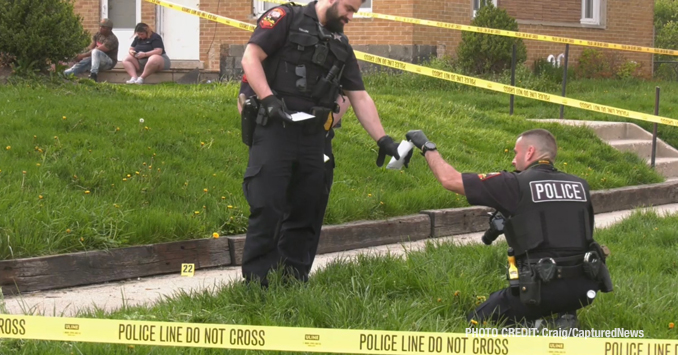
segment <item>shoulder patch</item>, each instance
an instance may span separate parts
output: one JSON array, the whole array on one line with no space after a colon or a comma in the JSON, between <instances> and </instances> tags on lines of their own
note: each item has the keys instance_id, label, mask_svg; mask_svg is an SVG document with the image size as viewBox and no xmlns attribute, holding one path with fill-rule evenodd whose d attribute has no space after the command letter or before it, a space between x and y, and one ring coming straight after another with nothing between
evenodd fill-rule
<instances>
[{"instance_id":1,"label":"shoulder patch","mask_svg":"<svg viewBox=\"0 0 678 355\"><path fill-rule=\"evenodd\" d=\"M482 174L478 174L479 179L482 181L484 181L490 178L495 177L500 175L500 173L496 172L492 172L494 173Z\"/></svg>"},{"instance_id":2,"label":"shoulder patch","mask_svg":"<svg viewBox=\"0 0 678 355\"><path fill-rule=\"evenodd\" d=\"M276 25L286 14L285 9L279 7L271 10L262 18L259 22L260 27L266 29L270 29L276 26Z\"/></svg>"}]
</instances>

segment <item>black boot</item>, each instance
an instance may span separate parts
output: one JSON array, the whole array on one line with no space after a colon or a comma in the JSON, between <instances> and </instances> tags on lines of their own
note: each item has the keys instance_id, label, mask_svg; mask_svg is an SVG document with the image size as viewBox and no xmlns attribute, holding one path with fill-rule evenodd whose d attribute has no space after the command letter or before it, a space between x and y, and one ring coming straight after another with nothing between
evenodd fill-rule
<instances>
[{"instance_id":1,"label":"black boot","mask_svg":"<svg viewBox=\"0 0 678 355\"><path fill-rule=\"evenodd\" d=\"M91 74L90 72L89 78L95 82L98 82L98 74L93 72Z\"/></svg>"}]
</instances>

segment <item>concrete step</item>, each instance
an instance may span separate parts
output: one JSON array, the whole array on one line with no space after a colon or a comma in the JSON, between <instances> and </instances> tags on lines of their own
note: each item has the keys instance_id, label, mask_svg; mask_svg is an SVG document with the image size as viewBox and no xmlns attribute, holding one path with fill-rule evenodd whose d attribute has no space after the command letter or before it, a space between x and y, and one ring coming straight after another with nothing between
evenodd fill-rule
<instances>
[{"instance_id":1,"label":"concrete step","mask_svg":"<svg viewBox=\"0 0 678 355\"><path fill-rule=\"evenodd\" d=\"M217 81L221 78L218 70L198 70L194 69L172 69L155 73L145 79L144 84L156 84L166 82L175 82L188 84L193 83L197 83L211 81ZM131 77L126 73L124 69L114 68L113 70L99 72L98 81L103 82L123 84ZM89 71L77 76L85 78L89 76Z\"/></svg>"},{"instance_id":2,"label":"concrete step","mask_svg":"<svg viewBox=\"0 0 678 355\"><path fill-rule=\"evenodd\" d=\"M161 71L153 74L146 78L144 82L146 84L155 84L165 82L177 82L188 81L185 83L196 83L210 81L219 81L219 71L211 70L201 70L198 72L193 72L192 70L182 69L172 69L165 71ZM117 83L124 83L131 78L123 69L114 69L113 70L101 72L98 78L100 82Z\"/></svg>"},{"instance_id":3,"label":"concrete step","mask_svg":"<svg viewBox=\"0 0 678 355\"><path fill-rule=\"evenodd\" d=\"M204 62L197 60L171 60L171 64L170 69L187 69L189 70L197 68L200 69L204 69ZM122 61L118 61L113 69L124 69Z\"/></svg>"},{"instance_id":4,"label":"concrete step","mask_svg":"<svg viewBox=\"0 0 678 355\"><path fill-rule=\"evenodd\" d=\"M608 140L607 143L620 151L625 151L632 152L644 159L650 158L652 153L652 139L620 139L618 140ZM669 146L665 143L657 139L656 153L656 157L678 157L678 151Z\"/></svg>"},{"instance_id":5,"label":"concrete step","mask_svg":"<svg viewBox=\"0 0 678 355\"><path fill-rule=\"evenodd\" d=\"M666 180L678 180L678 158L672 157L668 158L665 157L661 158L655 158L655 170L662 175L668 179ZM648 165L652 164L651 163L651 159L647 159Z\"/></svg>"},{"instance_id":6,"label":"concrete step","mask_svg":"<svg viewBox=\"0 0 678 355\"><path fill-rule=\"evenodd\" d=\"M640 127L632 123L612 122L604 122L606 123L594 124L590 124L589 127L594 130L600 139L608 141L610 140L631 139L651 139L653 135Z\"/></svg>"}]
</instances>

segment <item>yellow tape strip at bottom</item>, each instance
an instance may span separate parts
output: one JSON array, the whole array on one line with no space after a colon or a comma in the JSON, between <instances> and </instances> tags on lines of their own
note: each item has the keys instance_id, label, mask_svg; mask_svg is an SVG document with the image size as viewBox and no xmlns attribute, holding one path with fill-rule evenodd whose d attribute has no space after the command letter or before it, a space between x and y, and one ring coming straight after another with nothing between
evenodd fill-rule
<instances>
[{"instance_id":1,"label":"yellow tape strip at bottom","mask_svg":"<svg viewBox=\"0 0 678 355\"><path fill-rule=\"evenodd\" d=\"M361 60L410 72L450 81L500 92L577 108L597 112L673 126L678 126L678 120L604 105L563 97L480 79L403 62L354 50L356 57ZM254 31L255 25L250 24L202 11L182 6L162 0L145 0L151 3L169 8L230 26L249 31Z\"/></svg>"},{"instance_id":2,"label":"yellow tape strip at bottom","mask_svg":"<svg viewBox=\"0 0 678 355\"><path fill-rule=\"evenodd\" d=\"M540 355L567 354L608 355L678 355L678 340L670 340L572 337L585 335L584 330L565 333L543 333L549 331L524 330L514 336L503 336L500 329L498 336L476 336L459 333L444 333L308 328L181 323L30 316L0 315L0 338L4 338L103 343L134 345L171 346L210 348L365 354L507 354ZM613 330L614 335L628 336L628 331ZM505 329L504 332L513 331L519 332L521 329Z\"/></svg>"}]
</instances>

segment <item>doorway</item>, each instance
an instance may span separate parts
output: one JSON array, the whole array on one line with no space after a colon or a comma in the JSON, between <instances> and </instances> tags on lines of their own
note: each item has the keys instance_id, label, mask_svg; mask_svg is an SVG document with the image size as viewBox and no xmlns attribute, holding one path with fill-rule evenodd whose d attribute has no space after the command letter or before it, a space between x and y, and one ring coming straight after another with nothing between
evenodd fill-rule
<instances>
[{"instance_id":1,"label":"doorway","mask_svg":"<svg viewBox=\"0 0 678 355\"><path fill-rule=\"evenodd\" d=\"M158 26L160 35L162 36L166 51L171 60L200 60L200 17L187 14L180 11L163 7L158 7L159 11L159 22ZM199 0L172 0L173 3L193 9L199 9Z\"/></svg>"},{"instance_id":2,"label":"doorway","mask_svg":"<svg viewBox=\"0 0 678 355\"><path fill-rule=\"evenodd\" d=\"M127 54L134 37L134 28L137 23L141 22L141 0L101 0L101 10L102 18L109 18L113 23L114 27L113 32L118 39L119 43L118 56L118 60L122 61Z\"/></svg>"}]
</instances>

